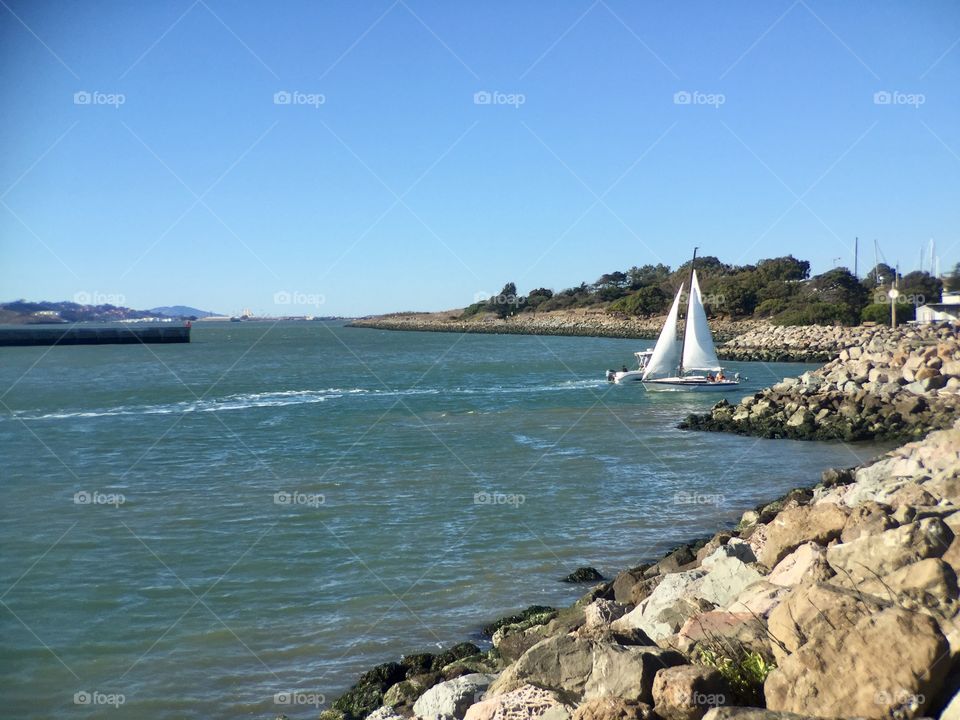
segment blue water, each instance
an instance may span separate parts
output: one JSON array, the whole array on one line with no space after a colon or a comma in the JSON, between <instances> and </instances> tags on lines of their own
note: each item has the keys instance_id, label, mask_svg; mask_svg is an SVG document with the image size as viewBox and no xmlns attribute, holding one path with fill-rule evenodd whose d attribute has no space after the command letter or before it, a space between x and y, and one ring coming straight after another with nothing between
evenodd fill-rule
<instances>
[{"instance_id":1,"label":"blue water","mask_svg":"<svg viewBox=\"0 0 960 720\"><path fill-rule=\"evenodd\" d=\"M632 363L632 353L650 343L615 339L399 333L316 323L197 324L192 344L0 349L0 430L2 638L0 661L5 716L146 718L315 717L323 695L329 702L371 664L458 642L498 615L535 603L568 603L584 592L557 579L585 563L609 574L738 518L744 508L816 479L824 467L856 464L879 452L879 447L763 440L675 429L687 412L708 410L719 394L655 393L605 383L604 369ZM731 400L812 367L795 364L729 364L748 378ZM296 705L276 705L276 692L302 692Z\"/></svg>"}]
</instances>

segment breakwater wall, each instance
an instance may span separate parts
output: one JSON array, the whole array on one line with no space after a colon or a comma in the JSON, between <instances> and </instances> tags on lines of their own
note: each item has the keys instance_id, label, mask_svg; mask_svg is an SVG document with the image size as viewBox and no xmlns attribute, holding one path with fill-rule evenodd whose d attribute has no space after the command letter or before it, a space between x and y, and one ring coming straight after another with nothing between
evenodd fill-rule
<instances>
[{"instance_id":1,"label":"breakwater wall","mask_svg":"<svg viewBox=\"0 0 960 720\"><path fill-rule=\"evenodd\" d=\"M165 343L189 343L191 330L190 326L147 326L103 327L57 326L27 327L18 326L0 328L0 346L38 346Z\"/></svg>"}]
</instances>

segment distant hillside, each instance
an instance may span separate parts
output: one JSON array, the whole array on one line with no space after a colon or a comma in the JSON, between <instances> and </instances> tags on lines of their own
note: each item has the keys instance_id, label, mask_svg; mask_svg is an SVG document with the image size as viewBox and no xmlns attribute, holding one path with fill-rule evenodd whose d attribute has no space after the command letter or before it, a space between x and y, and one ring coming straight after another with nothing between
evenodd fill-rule
<instances>
[{"instance_id":1,"label":"distant hillside","mask_svg":"<svg viewBox=\"0 0 960 720\"><path fill-rule=\"evenodd\" d=\"M169 318L186 320L213 315L212 313L185 306L174 306L144 310L136 310L126 307L107 304L97 305L89 305L66 301L58 302L41 301L33 302L22 299L0 304L0 323L9 324L48 324L86 322L111 322L126 320L145 320Z\"/></svg>"},{"instance_id":2,"label":"distant hillside","mask_svg":"<svg viewBox=\"0 0 960 720\"><path fill-rule=\"evenodd\" d=\"M165 306L153 308L147 311L159 316L178 318L190 318L188 317L202 318L222 315L219 313L211 312L187 306L179 305L173 306Z\"/></svg>"}]
</instances>

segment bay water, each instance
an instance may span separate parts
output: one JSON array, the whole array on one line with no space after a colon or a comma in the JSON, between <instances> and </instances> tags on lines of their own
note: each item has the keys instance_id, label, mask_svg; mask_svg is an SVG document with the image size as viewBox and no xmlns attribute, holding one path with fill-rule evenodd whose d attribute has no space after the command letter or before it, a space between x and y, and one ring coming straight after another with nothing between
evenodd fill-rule
<instances>
[{"instance_id":1,"label":"bay water","mask_svg":"<svg viewBox=\"0 0 960 720\"><path fill-rule=\"evenodd\" d=\"M0 678L8 717L213 718L312 718L371 665L474 638L483 623L532 604L570 604L585 590L558 581L577 566L592 565L608 576L685 541L736 522L743 510L798 485L810 485L826 467L856 465L884 450L880 446L781 441L677 430L686 413L708 410L721 394L655 393L605 382L604 369L633 364L632 353L653 343L635 340L399 332L349 328L338 322L196 323L189 345L0 348L0 547ZM814 366L796 364L729 363L746 378L731 401Z\"/></svg>"}]
</instances>

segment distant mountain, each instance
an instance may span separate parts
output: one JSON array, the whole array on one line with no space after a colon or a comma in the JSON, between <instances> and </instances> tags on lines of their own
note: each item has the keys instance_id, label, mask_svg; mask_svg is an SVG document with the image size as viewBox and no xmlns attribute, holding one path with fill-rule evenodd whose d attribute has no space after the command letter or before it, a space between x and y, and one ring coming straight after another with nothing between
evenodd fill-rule
<instances>
[{"instance_id":1,"label":"distant mountain","mask_svg":"<svg viewBox=\"0 0 960 720\"><path fill-rule=\"evenodd\" d=\"M174 306L157 308L149 310L135 310L130 308L108 304L89 305L72 302L50 302L46 301L32 302L23 299L0 304L0 323L19 324L46 324L88 322L106 322L128 320L155 320L159 318L190 319L210 316L215 314L185 306Z\"/></svg>"},{"instance_id":2,"label":"distant mountain","mask_svg":"<svg viewBox=\"0 0 960 720\"><path fill-rule=\"evenodd\" d=\"M174 306L165 306L153 308L147 311L148 312L160 316L177 318L190 317L202 318L221 315L219 313L211 312L188 306L176 305Z\"/></svg>"}]
</instances>

